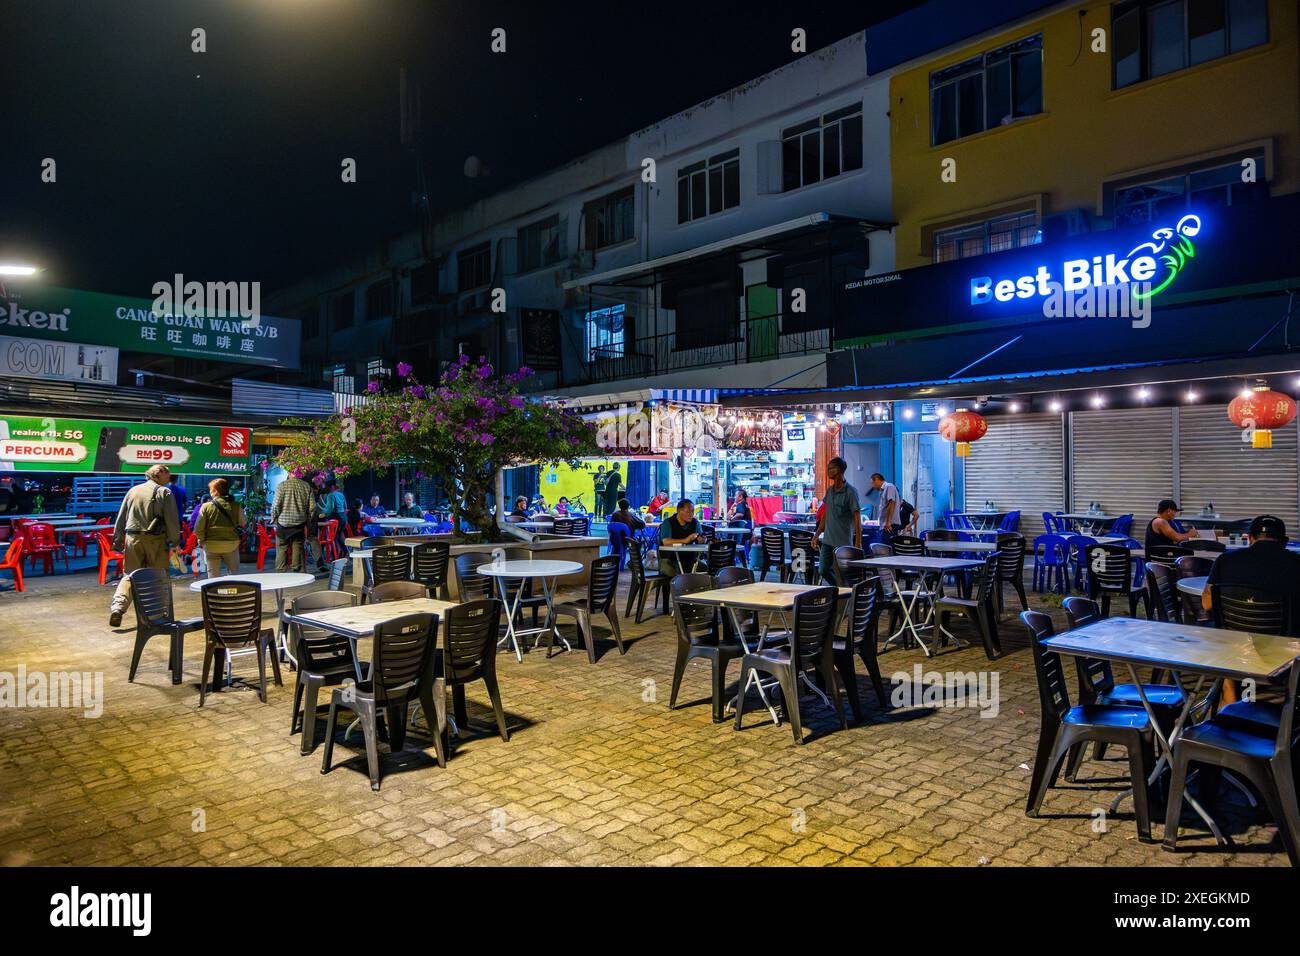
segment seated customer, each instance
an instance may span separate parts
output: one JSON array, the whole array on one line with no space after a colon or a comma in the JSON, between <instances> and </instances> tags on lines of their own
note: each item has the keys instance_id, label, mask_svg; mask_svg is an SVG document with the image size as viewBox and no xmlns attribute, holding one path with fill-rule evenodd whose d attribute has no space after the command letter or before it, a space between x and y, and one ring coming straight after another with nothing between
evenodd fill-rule
<instances>
[{"instance_id":1,"label":"seated customer","mask_svg":"<svg viewBox=\"0 0 1300 956\"><path fill-rule=\"evenodd\" d=\"M677 503L676 512L665 519L659 527L658 538L660 549L658 560L658 570L661 576L669 578L676 576L681 570L693 567L693 561L673 555L670 547L665 552L664 545L697 543L702 536L702 529L700 523L694 516L694 509L692 501L688 499L682 499ZM696 554L691 554L690 558L697 558Z\"/></svg>"},{"instance_id":2,"label":"seated customer","mask_svg":"<svg viewBox=\"0 0 1300 956\"><path fill-rule=\"evenodd\" d=\"M353 499L350 507L346 510L346 520L348 525L354 529L358 529L361 527L364 513L362 499Z\"/></svg>"},{"instance_id":3,"label":"seated customer","mask_svg":"<svg viewBox=\"0 0 1300 956\"><path fill-rule=\"evenodd\" d=\"M369 517L380 518L387 517L386 509L382 506L380 497L377 493L370 497L368 505L360 509L363 514Z\"/></svg>"},{"instance_id":4,"label":"seated customer","mask_svg":"<svg viewBox=\"0 0 1300 956\"><path fill-rule=\"evenodd\" d=\"M555 516L564 517L568 515L569 507L569 499L565 496L561 496L554 508L553 512Z\"/></svg>"},{"instance_id":5,"label":"seated customer","mask_svg":"<svg viewBox=\"0 0 1300 956\"><path fill-rule=\"evenodd\" d=\"M1172 499L1164 499L1159 502L1156 515L1147 525L1143 548L1150 548L1157 545L1174 545L1182 543L1197 536L1195 532L1181 532L1175 529L1172 523L1180 509Z\"/></svg>"},{"instance_id":6,"label":"seated customer","mask_svg":"<svg viewBox=\"0 0 1300 956\"><path fill-rule=\"evenodd\" d=\"M399 510L398 516L404 518L414 518L423 519L425 516L423 508L416 504L414 494L410 492L406 492L403 496L401 508Z\"/></svg>"},{"instance_id":7,"label":"seated customer","mask_svg":"<svg viewBox=\"0 0 1300 956\"><path fill-rule=\"evenodd\" d=\"M647 508L650 515L657 518L662 508L669 503L669 495L666 489L661 489L649 502Z\"/></svg>"},{"instance_id":8,"label":"seated customer","mask_svg":"<svg viewBox=\"0 0 1300 956\"><path fill-rule=\"evenodd\" d=\"M528 500L526 496L520 496L515 499L513 510L509 513L508 518L517 521L523 521L528 519Z\"/></svg>"},{"instance_id":9,"label":"seated customer","mask_svg":"<svg viewBox=\"0 0 1300 956\"><path fill-rule=\"evenodd\" d=\"M620 498L617 503L618 509L607 518L607 523L621 523L627 526L631 532L643 529L645 525L644 521L630 511L630 502L625 498Z\"/></svg>"}]
</instances>

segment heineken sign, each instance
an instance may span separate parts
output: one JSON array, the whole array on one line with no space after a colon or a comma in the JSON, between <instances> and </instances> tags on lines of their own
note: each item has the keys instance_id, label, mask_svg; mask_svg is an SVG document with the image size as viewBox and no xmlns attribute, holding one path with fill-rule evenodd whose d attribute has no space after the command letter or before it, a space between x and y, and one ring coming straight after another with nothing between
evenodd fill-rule
<instances>
[{"instance_id":1,"label":"heineken sign","mask_svg":"<svg viewBox=\"0 0 1300 956\"><path fill-rule=\"evenodd\" d=\"M0 416L0 471L120 474L139 474L156 464L163 464L176 474L244 474L250 470L251 433L245 428L165 423L136 423L44 417Z\"/></svg>"},{"instance_id":2,"label":"heineken sign","mask_svg":"<svg viewBox=\"0 0 1300 956\"><path fill-rule=\"evenodd\" d=\"M299 368L300 332L299 321L263 315L250 322L238 315L190 315L183 309L174 310L180 314L155 310L153 300L41 286L25 287L11 284L0 299L0 334L116 347L123 350L253 365Z\"/></svg>"}]
</instances>

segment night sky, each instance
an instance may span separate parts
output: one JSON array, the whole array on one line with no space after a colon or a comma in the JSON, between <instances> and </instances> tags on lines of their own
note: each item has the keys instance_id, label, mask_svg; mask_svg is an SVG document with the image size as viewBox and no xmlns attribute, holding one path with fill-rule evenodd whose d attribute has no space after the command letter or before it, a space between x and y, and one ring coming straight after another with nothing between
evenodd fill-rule
<instances>
[{"instance_id":1,"label":"night sky","mask_svg":"<svg viewBox=\"0 0 1300 956\"><path fill-rule=\"evenodd\" d=\"M0 65L4 143L0 150L0 260L39 263L49 284L148 297L153 282L179 272L198 280L262 281L270 289L328 267L414 226L415 159L398 144L398 70L404 64L421 80L429 198L435 213L455 208L570 159L792 60L790 30L803 27L812 51L912 5L908 0L863 4L808 2L469 2L465 0L4 0ZM491 169L487 178L468 179L462 170L472 154ZM358 183L339 181L343 157L358 161ZM508 53L490 52L490 31L506 28ZM39 181L44 157L57 160L57 184ZM207 53L191 52L191 29L206 29Z\"/></svg>"}]
</instances>

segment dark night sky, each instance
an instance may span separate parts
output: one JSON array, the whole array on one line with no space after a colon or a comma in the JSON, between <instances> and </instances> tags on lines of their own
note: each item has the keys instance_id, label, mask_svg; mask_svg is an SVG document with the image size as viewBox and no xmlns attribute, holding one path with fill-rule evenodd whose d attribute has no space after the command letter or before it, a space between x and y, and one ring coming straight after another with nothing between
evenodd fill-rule
<instances>
[{"instance_id":1,"label":"dark night sky","mask_svg":"<svg viewBox=\"0 0 1300 956\"><path fill-rule=\"evenodd\" d=\"M270 287L310 274L413 226L414 161L398 144L398 68L405 63L422 78L430 196L435 212L448 210L568 160L793 59L789 31L803 26L814 50L915 3L902 0L858 4L805 2L469 2L465 0L4 0L0 62L0 259L38 262L51 284L149 297L151 283L179 272L198 280L259 280ZM488 179L467 180L462 164L474 154L492 169ZM358 160L358 184L340 183L342 157ZM507 29L508 54L490 53L490 30ZM57 160L57 184L39 182L42 158ZM208 53L191 53L190 30L206 28Z\"/></svg>"}]
</instances>

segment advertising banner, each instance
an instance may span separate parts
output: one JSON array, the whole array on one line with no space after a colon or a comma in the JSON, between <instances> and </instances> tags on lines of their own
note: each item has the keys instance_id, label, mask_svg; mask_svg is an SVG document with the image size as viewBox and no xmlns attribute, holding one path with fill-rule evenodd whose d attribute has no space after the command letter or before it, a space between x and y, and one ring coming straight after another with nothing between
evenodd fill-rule
<instances>
[{"instance_id":1,"label":"advertising banner","mask_svg":"<svg viewBox=\"0 0 1300 956\"><path fill-rule=\"evenodd\" d=\"M44 341L28 338L16 338L0 335L0 375L51 380L98 382L116 385L119 352L117 348L71 342Z\"/></svg>"},{"instance_id":2,"label":"advertising banner","mask_svg":"<svg viewBox=\"0 0 1300 956\"><path fill-rule=\"evenodd\" d=\"M0 299L0 334L66 342L85 342L133 351L263 366L298 368L301 331L299 321L260 314L255 325L235 315L190 315L154 314L152 300L44 286L22 287L12 283Z\"/></svg>"},{"instance_id":3,"label":"advertising banner","mask_svg":"<svg viewBox=\"0 0 1300 956\"><path fill-rule=\"evenodd\" d=\"M12 416L0 416L0 472L33 472L141 474L154 464L164 464L176 474L244 474L250 469L251 433L245 428L166 423L140 423Z\"/></svg>"}]
</instances>

